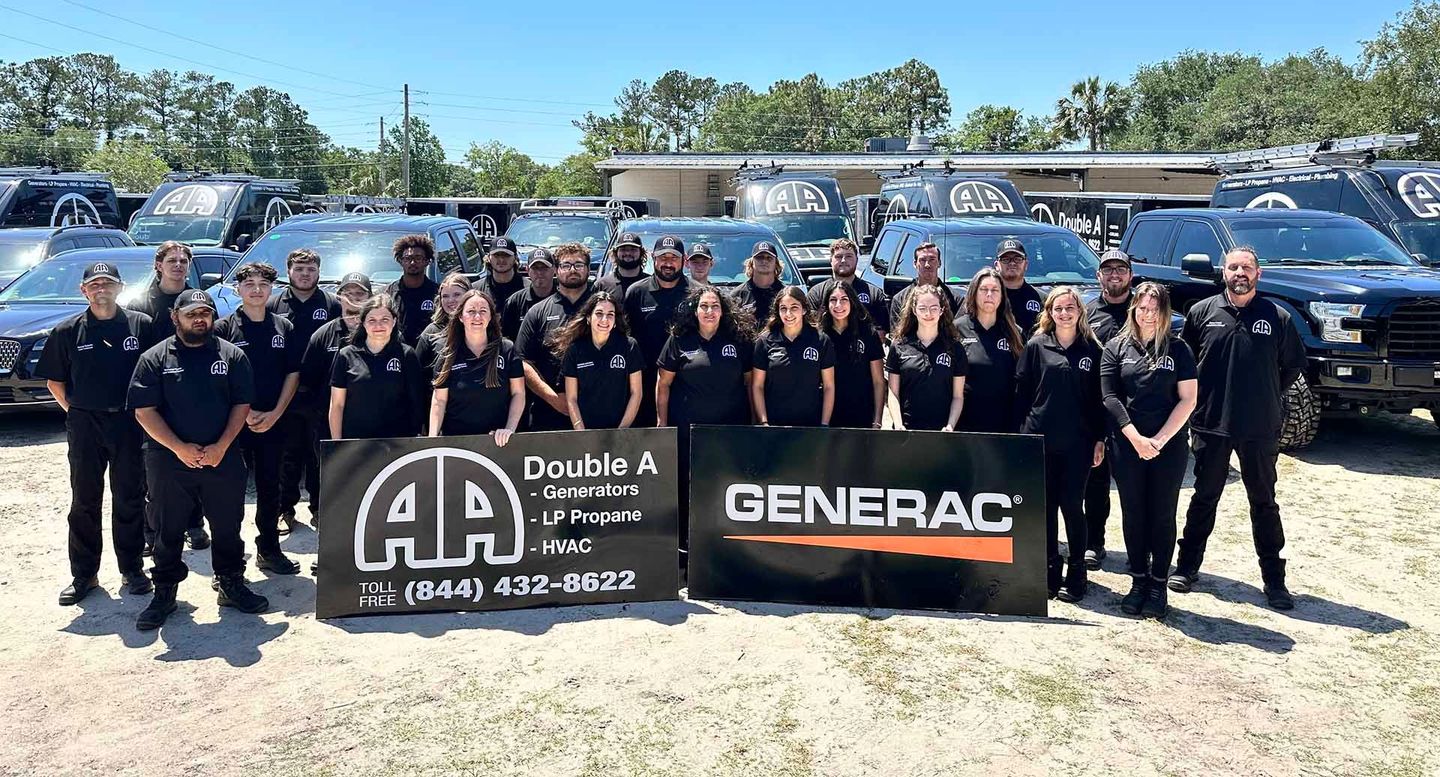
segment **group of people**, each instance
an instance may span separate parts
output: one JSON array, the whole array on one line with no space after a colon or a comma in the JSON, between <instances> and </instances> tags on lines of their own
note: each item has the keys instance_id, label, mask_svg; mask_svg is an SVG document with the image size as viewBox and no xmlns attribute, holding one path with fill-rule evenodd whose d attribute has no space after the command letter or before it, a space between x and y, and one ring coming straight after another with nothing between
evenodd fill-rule
<instances>
[{"instance_id":1,"label":"group of people","mask_svg":"<svg viewBox=\"0 0 1440 777\"><path fill-rule=\"evenodd\" d=\"M960 299L940 280L941 250L932 242L915 248L916 279L893 297L856 275L858 247L844 238L830 245L833 277L807 290L781 282L777 246L760 240L745 263L746 282L728 291L709 284L710 249L665 234L648 247L627 232L611 248L614 271L591 282L588 249L574 243L528 251L523 277L515 244L495 238L479 282L457 274L433 281L434 244L425 234L404 236L392 246L401 277L379 291L362 272L345 274L333 295L319 288L321 256L304 248L287 256L285 288L275 296L276 268L254 262L233 274L241 308L219 321L210 295L185 285L191 251L173 241L156 249L156 281L125 311L115 305L124 281L103 262L86 269L81 287L90 307L50 336L38 369L67 413L73 498L69 519L72 582L59 599L72 605L96 587L101 556L100 493L107 465L114 495L113 543L128 592L154 595L136 625L156 629L176 607L176 587L187 573L181 550L208 545L201 516L210 522L219 603L258 613L269 603L246 585L240 528L247 471L256 483L256 565L279 575L300 570L280 549L280 537L293 527L303 481L317 529L322 504L317 464L319 440L489 434L503 447L517 431L673 426L678 428L683 538L691 424L880 429L891 396L902 429L1034 434L1044 437L1049 593L1074 602L1086 596L1088 570L1102 562L1111 471L1118 485L1132 588L1121 603L1126 613L1164 616L1167 590L1187 591L1196 581L1232 450L1239 453L1269 602L1289 608L1274 487L1282 393L1305 364L1297 333L1285 312L1255 293L1259 261L1249 248L1225 255L1223 293L1190 308L1183 338L1171 334L1169 296L1158 283L1131 288L1130 258L1108 251L1100 263L1101 295L1087 306L1071 285L1042 294L1025 282L1027 251L1019 239L1001 241L994 266L977 271ZM1196 486L1173 575L1178 494L1192 431ZM1060 558L1059 516L1063 514L1070 557ZM141 568L144 553L154 554L153 581Z\"/></svg>"}]
</instances>

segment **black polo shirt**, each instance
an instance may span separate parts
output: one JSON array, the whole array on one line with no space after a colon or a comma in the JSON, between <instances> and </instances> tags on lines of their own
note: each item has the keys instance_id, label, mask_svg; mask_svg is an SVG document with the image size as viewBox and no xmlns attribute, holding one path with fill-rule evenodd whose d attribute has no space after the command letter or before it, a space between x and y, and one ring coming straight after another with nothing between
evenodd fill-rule
<instances>
[{"instance_id":1,"label":"black polo shirt","mask_svg":"<svg viewBox=\"0 0 1440 777\"><path fill-rule=\"evenodd\" d=\"M526 279L516 268L510 280L502 283L495 280L493 271L472 284L473 289L484 291L490 294L495 301L496 310L503 311L510 297L526 287Z\"/></svg>"},{"instance_id":2,"label":"black polo shirt","mask_svg":"<svg viewBox=\"0 0 1440 777\"><path fill-rule=\"evenodd\" d=\"M1084 451L1105 436L1099 377L1101 350L1093 341L1078 335L1068 348L1063 348L1053 334L1037 334L1028 341L1017 365L1016 414L1020 433L1044 435L1046 452Z\"/></svg>"},{"instance_id":3,"label":"black polo shirt","mask_svg":"<svg viewBox=\"0 0 1440 777\"><path fill-rule=\"evenodd\" d=\"M1283 394L1307 365L1303 343L1289 313L1257 294L1244 308L1233 306L1225 292L1194 304L1186 316L1183 336L1196 356L1198 381L1197 409L1191 419L1194 430L1244 440L1277 440L1283 423Z\"/></svg>"},{"instance_id":4,"label":"black polo shirt","mask_svg":"<svg viewBox=\"0 0 1440 777\"><path fill-rule=\"evenodd\" d=\"M402 279L398 279L386 287L386 293L392 296L398 309L401 337L405 344L413 346L419 335L432 320L440 285L426 275L421 285L415 288L406 287Z\"/></svg>"},{"instance_id":5,"label":"black polo shirt","mask_svg":"<svg viewBox=\"0 0 1440 777\"><path fill-rule=\"evenodd\" d=\"M1019 354L1015 353L1006 332L1007 327L998 322L988 329L966 314L955 320L968 365L965 388L965 401L957 428L965 431L1003 433L1014 432L1015 367Z\"/></svg>"},{"instance_id":6,"label":"black polo shirt","mask_svg":"<svg viewBox=\"0 0 1440 777\"><path fill-rule=\"evenodd\" d=\"M827 332L835 355L835 397L831 420L831 427L860 428L871 428L875 418L875 405L873 379L871 364L884 359L885 353L879 334L872 328L860 335L856 326L850 325L842 332Z\"/></svg>"},{"instance_id":7,"label":"black polo shirt","mask_svg":"<svg viewBox=\"0 0 1440 777\"><path fill-rule=\"evenodd\" d=\"M922 344L918 338L912 335L892 344L886 358L886 372L900 377L899 397L903 424L907 430L940 430L947 424L953 395L953 378L966 376L968 367L963 348L939 336L927 346Z\"/></svg>"},{"instance_id":8,"label":"black polo shirt","mask_svg":"<svg viewBox=\"0 0 1440 777\"><path fill-rule=\"evenodd\" d=\"M315 289L307 300L301 300L295 295L292 287L286 286L279 294L271 297L267 304L267 310L288 320L294 326L294 336L302 343L306 343L315 331L330 321L339 318L342 312L338 298L321 289Z\"/></svg>"},{"instance_id":9,"label":"black polo shirt","mask_svg":"<svg viewBox=\"0 0 1440 777\"><path fill-rule=\"evenodd\" d=\"M142 293L126 305L127 309L144 313L152 319L154 330L153 335L156 343L176 333L170 314L179 295L192 288L187 282L183 290L173 293L167 293L162 291L158 282L152 282Z\"/></svg>"},{"instance_id":10,"label":"black polo shirt","mask_svg":"<svg viewBox=\"0 0 1440 777\"><path fill-rule=\"evenodd\" d=\"M482 357L473 353L463 341L457 344L457 351L445 382L438 387L448 391L441 431L444 435L474 435L487 434L506 426L511 398L510 379L523 379L523 366L512 342L503 338L496 350ZM491 361L495 361L498 383L496 387L486 387L486 381ZM437 377L442 364L436 363L434 371Z\"/></svg>"},{"instance_id":11,"label":"black polo shirt","mask_svg":"<svg viewBox=\"0 0 1440 777\"><path fill-rule=\"evenodd\" d=\"M764 390L767 423L776 426L818 426L821 420L823 399L821 387L821 371L835 366L834 348L828 337L805 325L795 340L790 340L780 331L767 330L757 337L754 346L753 369L766 371Z\"/></svg>"},{"instance_id":12,"label":"black polo shirt","mask_svg":"<svg viewBox=\"0 0 1440 777\"><path fill-rule=\"evenodd\" d=\"M276 407L285 381L289 373L299 373L306 343L296 337L291 322L276 314L267 312L264 319L258 322L251 321L241 308L215 324L214 335L240 347L250 361L255 387L252 409L258 411L270 411Z\"/></svg>"},{"instance_id":13,"label":"black polo shirt","mask_svg":"<svg viewBox=\"0 0 1440 777\"><path fill-rule=\"evenodd\" d=\"M643 368L648 376L654 376L656 362L670 335L670 329L676 312L690 292L691 284L683 275L672 288L662 288L658 280L651 276L631 286L626 293L624 303L625 314L631 331L639 346L643 359Z\"/></svg>"},{"instance_id":14,"label":"black polo shirt","mask_svg":"<svg viewBox=\"0 0 1440 777\"><path fill-rule=\"evenodd\" d=\"M758 287L751 278L737 286L730 294L733 304L738 308L749 310L755 318L755 332L761 331L770 315L773 301L779 293L785 286L777 275L775 283L768 287Z\"/></svg>"},{"instance_id":15,"label":"black polo shirt","mask_svg":"<svg viewBox=\"0 0 1440 777\"><path fill-rule=\"evenodd\" d=\"M1086 314L1088 323L1098 342L1103 346L1109 343L1122 329L1127 318L1130 305L1130 298L1128 294L1124 302L1112 304L1105 301L1103 295L1097 297L1086 304Z\"/></svg>"},{"instance_id":16,"label":"black polo shirt","mask_svg":"<svg viewBox=\"0 0 1440 777\"><path fill-rule=\"evenodd\" d=\"M890 326L889 302L883 290L858 276L853 276L849 281L861 305L865 307L874 326L881 331L888 331ZM809 289L807 296L812 306L822 315L827 308L829 296L840 280L831 278Z\"/></svg>"},{"instance_id":17,"label":"black polo shirt","mask_svg":"<svg viewBox=\"0 0 1440 777\"><path fill-rule=\"evenodd\" d=\"M628 290L639 282L652 276L642 270L636 276L628 277L620 276L618 268L596 281L595 288L599 291L605 291L622 299L628 294Z\"/></svg>"},{"instance_id":18,"label":"black polo shirt","mask_svg":"<svg viewBox=\"0 0 1440 777\"><path fill-rule=\"evenodd\" d=\"M527 281L522 290L513 293L504 304L502 315L502 336L513 340L518 337L519 331L524 318L531 308L543 301L554 293L552 285L552 293L542 296L536 294L531 284Z\"/></svg>"},{"instance_id":19,"label":"black polo shirt","mask_svg":"<svg viewBox=\"0 0 1440 777\"><path fill-rule=\"evenodd\" d=\"M171 336L145 351L137 363L128 391L128 405L131 410L153 407L181 441L202 446L216 443L222 437L234 406L251 404L254 398L253 378L249 361L242 350L229 342L211 335L203 345L193 347L182 345L177 337ZM153 449L160 447L151 440L145 444Z\"/></svg>"},{"instance_id":20,"label":"black polo shirt","mask_svg":"<svg viewBox=\"0 0 1440 777\"><path fill-rule=\"evenodd\" d=\"M563 393L563 381L560 370L560 360L550 348L547 342L554 333L582 308L593 291L593 286L587 286L574 302L558 292L530 309L521 325L515 346L521 357L533 366L541 378L558 393ZM532 425L539 429L570 429L569 416L563 416L542 400L535 398L532 402Z\"/></svg>"},{"instance_id":21,"label":"black polo shirt","mask_svg":"<svg viewBox=\"0 0 1440 777\"><path fill-rule=\"evenodd\" d=\"M657 361L657 367L674 373L669 404L669 424L683 428L686 424L712 424L743 425L749 422L750 414L745 375L752 370L753 348L751 344L738 341L722 331L707 341L695 332L668 339Z\"/></svg>"},{"instance_id":22,"label":"black polo shirt","mask_svg":"<svg viewBox=\"0 0 1440 777\"><path fill-rule=\"evenodd\" d=\"M300 382L296 400L292 402L292 407L325 413L328 408L330 389L330 379L334 362L341 348L348 344L353 332L346 324L343 318L336 318L320 328L311 337L302 355Z\"/></svg>"},{"instance_id":23,"label":"black polo shirt","mask_svg":"<svg viewBox=\"0 0 1440 777\"><path fill-rule=\"evenodd\" d=\"M341 431L344 439L366 439L414 436L421 427L426 378L420 368L414 352L409 346L392 340L378 353L371 353L365 345L344 345L334 360L330 381L331 387L347 389Z\"/></svg>"},{"instance_id":24,"label":"black polo shirt","mask_svg":"<svg viewBox=\"0 0 1440 777\"><path fill-rule=\"evenodd\" d=\"M36 377L65 384L67 400L72 408L100 412L124 411L130 379L142 354L154 344L154 329L150 316L134 310L118 309L112 319L100 320L87 308L84 312L57 325L49 335L35 370Z\"/></svg>"},{"instance_id":25,"label":"black polo shirt","mask_svg":"<svg viewBox=\"0 0 1440 777\"><path fill-rule=\"evenodd\" d=\"M436 360L439 354L443 351L447 335L446 328L432 322L424 329L414 345L418 361L425 372L431 372L436 365Z\"/></svg>"},{"instance_id":26,"label":"black polo shirt","mask_svg":"<svg viewBox=\"0 0 1440 777\"><path fill-rule=\"evenodd\" d=\"M905 303L909 296L918 285L913 280L912 283L899 291L891 300L889 317L893 327L898 327L903 313ZM945 298L953 317L958 311L958 302L953 292L947 284L939 283L938 287Z\"/></svg>"},{"instance_id":27,"label":"black polo shirt","mask_svg":"<svg viewBox=\"0 0 1440 777\"><path fill-rule=\"evenodd\" d=\"M1017 325L1021 332L1022 339L1029 338L1034 332L1036 324L1043 309L1043 298L1038 291L1028 283L1023 283L1018 289L1004 289L1013 316Z\"/></svg>"},{"instance_id":28,"label":"black polo shirt","mask_svg":"<svg viewBox=\"0 0 1440 777\"><path fill-rule=\"evenodd\" d=\"M1109 413L1113 429L1117 431L1131 423L1142 436L1153 436L1161 430L1179 401L1178 386L1179 381L1196 379L1196 366L1192 351L1181 338L1171 335L1167 341L1166 355L1157 359L1132 338L1114 338L1103 349L1100 370L1103 402Z\"/></svg>"},{"instance_id":29,"label":"black polo shirt","mask_svg":"<svg viewBox=\"0 0 1440 777\"><path fill-rule=\"evenodd\" d=\"M591 337L578 338L565 353L561 369L563 377L577 379L577 402L586 429L601 429L618 428L629 402L629 381L631 375L642 371L643 359L637 341L633 338L611 334L602 348L596 348Z\"/></svg>"}]
</instances>

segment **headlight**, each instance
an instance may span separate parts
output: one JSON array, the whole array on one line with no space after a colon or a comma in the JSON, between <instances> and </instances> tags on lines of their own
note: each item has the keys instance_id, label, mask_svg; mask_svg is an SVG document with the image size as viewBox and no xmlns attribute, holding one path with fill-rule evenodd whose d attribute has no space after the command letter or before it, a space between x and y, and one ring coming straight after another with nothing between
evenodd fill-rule
<instances>
[{"instance_id":1,"label":"headlight","mask_svg":"<svg viewBox=\"0 0 1440 777\"><path fill-rule=\"evenodd\" d=\"M41 338L35 342L30 351L26 361L26 372L29 376L33 377L49 336Z\"/></svg>"},{"instance_id":2,"label":"headlight","mask_svg":"<svg viewBox=\"0 0 1440 777\"><path fill-rule=\"evenodd\" d=\"M1361 316L1364 306L1360 304L1309 302L1308 306L1309 314L1320 323L1322 340L1327 342L1348 343L1362 343L1362 333L1357 330L1342 329L1342 320L1346 318L1357 318Z\"/></svg>"}]
</instances>

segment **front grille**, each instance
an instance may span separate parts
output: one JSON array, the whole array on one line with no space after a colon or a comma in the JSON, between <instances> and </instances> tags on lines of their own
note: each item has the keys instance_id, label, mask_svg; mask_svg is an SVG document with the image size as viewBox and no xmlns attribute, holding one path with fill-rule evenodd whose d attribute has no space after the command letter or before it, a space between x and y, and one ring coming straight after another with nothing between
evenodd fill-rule
<instances>
[{"instance_id":1,"label":"front grille","mask_svg":"<svg viewBox=\"0 0 1440 777\"><path fill-rule=\"evenodd\" d=\"M1399 305L1391 316L1389 327L1388 354L1391 359L1410 359L1426 361L1440 361L1440 300L1419 300Z\"/></svg>"},{"instance_id":2,"label":"front grille","mask_svg":"<svg viewBox=\"0 0 1440 777\"><path fill-rule=\"evenodd\" d=\"M0 373L8 373L13 369L21 351L21 343L17 341L0 339Z\"/></svg>"}]
</instances>

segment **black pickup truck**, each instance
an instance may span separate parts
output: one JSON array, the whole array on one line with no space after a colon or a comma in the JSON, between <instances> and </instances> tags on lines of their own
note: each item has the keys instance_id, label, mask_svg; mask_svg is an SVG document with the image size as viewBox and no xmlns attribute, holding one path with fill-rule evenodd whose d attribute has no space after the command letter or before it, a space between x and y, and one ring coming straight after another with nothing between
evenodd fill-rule
<instances>
[{"instance_id":1,"label":"black pickup truck","mask_svg":"<svg viewBox=\"0 0 1440 777\"><path fill-rule=\"evenodd\" d=\"M1261 268L1259 292L1290 312L1299 329L1308 355L1308 368L1287 393L1282 449L1297 449L1310 443L1318 432L1321 413L1386 411L1406 413L1423 406L1440 415L1440 273L1415 259L1380 232L1357 218L1331 212L1274 208L1224 209L1162 209L1137 215L1130 222L1121 247L1133 257L1135 278L1160 281L1170 287L1177 312L1222 290L1219 263L1224 253L1237 245L1255 249Z\"/></svg>"}]
</instances>

